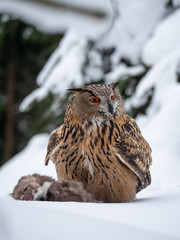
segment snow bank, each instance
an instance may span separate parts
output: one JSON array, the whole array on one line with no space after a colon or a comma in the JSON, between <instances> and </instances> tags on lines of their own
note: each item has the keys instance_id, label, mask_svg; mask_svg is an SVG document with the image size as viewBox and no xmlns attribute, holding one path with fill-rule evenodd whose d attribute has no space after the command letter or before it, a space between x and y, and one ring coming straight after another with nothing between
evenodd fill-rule
<instances>
[{"instance_id":1,"label":"snow bank","mask_svg":"<svg viewBox=\"0 0 180 240\"><path fill-rule=\"evenodd\" d=\"M153 35L146 44L143 51L142 56L143 61L148 65L153 65L164 58L165 57L173 52L179 47L180 41L180 10L176 10L176 12L168 17L158 25Z\"/></svg>"},{"instance_id":2,"label":"snow bank","mask_svg":"<svg viewBox=\"0 0 180 240\"><path fill-rule=\"evenodd\" d=\"M140 197L135 201L131 203L117 204L106 204L65 202L60 203L52 202L32 202L16 201L7 196L0 199L0 239L7 240L17 240L24 239L28 240L35 239L55 239L65 239L69 240L73 238L81 240L87 239L88 240L93 238L98 239L125 239L129 240L133 238L152 240L152 239L165 240L172 240L179 239L180 235L179 226L179 217L180 207L179 203L180 199L180 181L178 185L172 185L167 188L152 188L144 194L143 198Z\"/></svg>"},{"instance_id":3,"label":"snow bank","mask_svg":"<svg viewBox=\"0 0 180 240\"><path fill-rule=\"evenodd\" d=\"M46 155L46 151L49 138L48 134L40 134L35 136L31 139L26 147L23 151L16 155L9 161L0 168L0 196L4 195L5 193L9 193L13 191L14 186L20 178L21 176L30 174L37 173L43 174L56 177L55 169L52 163L50 163L47 168L44 164L44 160Z\"/></svg>"}]
</instances>

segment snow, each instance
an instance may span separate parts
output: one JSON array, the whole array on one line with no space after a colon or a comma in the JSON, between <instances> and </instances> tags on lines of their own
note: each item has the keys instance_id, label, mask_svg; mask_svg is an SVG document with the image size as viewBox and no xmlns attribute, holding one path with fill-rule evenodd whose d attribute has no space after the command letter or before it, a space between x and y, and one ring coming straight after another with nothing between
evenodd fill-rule
<instances>
[{"instance_id":1,"label":"snow","mask_svg":"<svg viewBox=\"0 0 180 240\"><path fill-rule=\"evenodd\" d=\"M142 205L138 202L134 203L134 207L130 204L119 205L101 204L71 203L59 203L37 202L24 202L14 201L10 199L2 199L0 207L2 219L1 220L0 228L2 228L1 235L1 239L15 240L24 239L24 236L27 240L34 239L80 239L115 239L131 239L136 236L139 239L145 239L149 240L156 239L172 239L170 240L178 239L179 235L173 234L177 227L176 223L173 228L169 228L167 219L165 213L162 219L162 226L157 220L157 214L161 211L154 211L151 215L154 219L156 224L157 224L156 230L152 231L141 226L144 222L149 223L149 216L148 203L141 210ZM142 217L140 226L135 226L134 222L139 218ZM132 224L122 221L123 217L131 219ZM138 212L143 210L146 209L143 215L138 216ZM173 204L167 209L169 210L173 210ZM174 221L176 218L172 216L170 220ZM108 218L107 216L113 216L113 220ZM7 231L7 227L11 229L11 231ZM127 211L132 214L127 215ZM160 227L162 231L157 230ZM154 204L155 210L157 206ZM162 204L161 208L164 207Z\"/></svg>"},{"instance_id":2,"label":"snow","mask_svg":"<svg viewBox=\"0 0 180 240\"><path fill-rule=\"evenodd\" d=\"M0 1L0 12L10 14L21 19L27 23L33 25L38 29L46 33L54 34L55 33L61 33L67 30L72 28L82 33L86 33L90 36L98 36L99 32L103 32L110 20L111 16L111 12L108 2L103 0L93 1L89 4L81 4L82 7L84 5L85 9L89 9L90 8L96 10L101 10L101 12L105 14L105 17L100 18L90 15L88 16L82 13L74 11L64 9L56 6L51 6L38 2L34 1L12 0L7 0L5 1ZM73 6L78 6L82 1L77 0L73 2ZM68 4L72 7L72 1L68 1Z\"/></svg>"},{"instance_id":3,"label":"snow","mask_svg":"<svg viewBox=\"0 0 180 240\"><path fill-rule=\"evenodd\" d=\"M137 63L140 59L142 50L149 37L153 32L154 29L167 13L165 6L168 0L146 0L145 5L143 0L122 0L114 1L117 5L116 9L119 13L119 14L114 25L106 35L103 34L110 25L113 17L112 8L110 4L111 1L106 0L90 1L75 0L51 1L56 2L64 3L68 6L77 6L82 8L100 11L105 14L105 17L99 18L79 13L75 11L67 11L62 8L45 6L47 4L41 4L34 1L10 0L0 1L0 12L12 14L13 16L17 16L24 21L35 26L38 29L47 33L61 33L71 29L94 39L100 39L98 43L99 47L109 47L114 46L118 49L114 54L113 59L114 63L119 62L119 59L123 57L129 59L132 63Z\"/></svg>"},{"instance_id":4,"label":"snow","mask_svg":"<svg viewBox=\"0 0 180 240\"><path fill-rule=\"evenodd\" d=\"M153 98L151 104L147 110L147 116L139 116L137 119L138 123L143 131L144 136L146 137L151 146L153 150L153 162L152 171L154 175L154 181L160 183L166 183L175 181L179 180L180 160L179 162L180 150L179 146L180 144L180 131L179 124L180 114L179 110L180 102L180 85L177 80L177 73L179 72L180 64L180 47L173 52L153 67L141 81L136 90L136 92L130 100L126 104L127 107L132 106L139 106L146 101L146 93L154 86L154 91Z\"/></svg>"},{"instance_id":5,"label":"snow","mask_svg":"<svg viewBox=\"0 0 180 240\"><path fill-rule=\"evenodd\" d=\"M180 40L180 11L178 8L175 13L166 18L163 22L159 24L155 30L153 35L146 44L143 51L142 56L144 62L148 65L153 65L164 58L165 57L176 50L179 46Z\"/></svg>"},{"instance_id":6,"label":"snow","mask_svg":"<svg viewBox=\"0 0 180 240\"><path fill-rule=\"evenodd\" d=\"M54 170L50 167L43 167L43 161L45 154L45 147L47 143L47 135L36 135L29 143L25 150L19 154L3 167L0 171L0 180L1 184L0 189L1 194L3 194L0 198L0 239L7 240L19 240L25 237L27 240L32 239L60 239L58 238L67 239L77 238L80 239L92 239L92 237L99 239L131 239L134 237L141 239L179 239L180 235L179 226L180 207L179 203L180 199L180 180L176 182L167 184L154 184L138 194L136 200L130 203L118 204L77 203L73 202L40 202L36 201L32 202L16 201L6 194L11 192L19 177L25 174L36 172L55 176Z\"/></svg>"},{"instance_id":7,"label":"snow","mask_svg":"<svg viewBox=\"0 0 180 240\"><path fill-rule=\"evenodd\" d=\"M39 88L26 97L21 105L20 110L24 111L29 108L31 103L35 100L40 100L48 95L49 92L59 95L60 98L63 97L68 88L72 87L72 85L77 86L104 78L108 82L114 81L115 78L135 74L137 70L139 72L143 71L143 66L139 65L139 61L144 45L148 39L154 28L165 15L167 11L165 7L166 0L147 0L145 5L143 0L134 0L133 2L129 0L120 0L116 1L119 14L112 29L110 29L108 33L101 35L103 31L99 31L99 34L95 36L90 34L92 39L95 41L95 48L88 52L88 43L89 35L87 32L91 32L89 26L85 21L87 33L76 28L76 23L72 28L65 26L66 32L65 36L40 73L37 78L37 82ZM96 48L104 48L112 47L116 47L116 50L112 56L113 70L110 74L103 76L101 60L98 59L98 52ZM128 69L124 64L119 65L119 60L124 57L137 65L137 66ZM88 53L89 64L85 71L86 76L82 75L82 69ZM91 28L92 26L96 29L97 24L91 23ZM106 27L104 30L110 25L106 23ZM70 67L72 71L68 71ZM110 6L106 8L111 9ZM99 63L95 64L97 60ZM154 3L156 6L154 9Z\"/></svg>"},{"instance_id":8,"label":"snow","mask_svg":"<svg viewBox=\"0 0 180 240\"><path fill-rule=\"evenodd\" d=\"M67 88L84 84L88 79L84 79L81 70L86 58L89 36L97 38L96 47L107 48L112 46L117 49L112 56L112 71L104 76L106 82L116 81L126 77L139 75L145 71L144 63L152 67L140 81L134 94L125 104L126 109L143 105L146 101L150 90L154 89L152 99L145 115L138 116L137 121L143 135L149 143L152 149L153 163L151 168L152 176L152 184L146 189L137 194L136 199L132 203L113 204L62 202L62 203L36 201L32 202L16 201L8 195L13 189L19 178L28 174L38 173L56 177L55 169L51 161L48 166L44 166L44 161L49 135L45 134L36 135L29 142L25 149L0 168L0 239L6 240L37 239L105 239L165 239L180 239L179 221L180 217L180 177L179 173L180 165L180 129L179 125L180 113L179 109L180 103L180 85L177 78L180 74L180 50L179 46L180 38L180 13L179 9L171 13L165 8L167 0L133 0L118 0L118 7L119 14L114 26L107 35L103 35L103 39L97 37L109 20L111 14L105 4L101 9L107 14L107 18L102 20L94 20L88 17L71 15L71 20L68 14L59 14L58 10L39 7L30 2L6 0L0 2L0 11L11 12L28 22L49 33L66 31L65 36L40 73L37 78L39 88L26 97L21 106L22 111L27 110L33 100L45 98L50 90L54 94L64 95ZM101 68L102 60L95 48L89 52L90 65L86 70L88 76L94 78L102 75ZM68 0L67 3L94 9L100 9L103 1L98 1ZM123 57L130 60L134 65L129 67L119 61ZM179 6L180 0L173 0L174 6Z\"/></svg>"},{"instance_id":9,"label":"snow","mask_svg":"<svg viewBox=\"0 0 180 240\"><path fill-rule=\"evenodd\" d=\"M83 239L90 239L94 238L107 239L131 239L135 237L139 239L167 239L171 240L180 238L179 222L180 214L180 197L179 156L180 132L179 123L180 87L176 79L180 61L180 50L178 50L154 66L141 81L137 88L135 95L130 99L128 104L140 105L143 101L146 92L152 87L154 87L154 94L152 102L148 109L147 116L141 116L137 120L145 137L151 145L153 152L153 164L151 168L152 176L152 185L139 193L134 201L130 203L116 204L78 203L33 202L15 201L8 196L21 176L34 173L34 172L51 176L56 177L55 169L52 163L45 168L44 161L49 136L46 134L37 135L32 138L26 148L7 163L0 168L0 188L0 239L7 240L18 240L26 237L26 239L47 239L51 238L56 239L70 239L74 238ZM137 72L142 70L137 68Z\"/></svg>"},{"instance_id":10,"label":"snow","mask_svg":"<svg viewBox=\"0 0 180 240\"><path fill-rule=\"evenodd\" d=\"M79 0L50 0L53 2L62 3L66 4L70 6L76 6L80 8L86 8L90 10L98 10L102 11L103 10L104 12L108 12L109 11L108 6L109 8L109 1L107 0L90 1ZM177 1L179 0L175 0Z\"/></svg>"},{"instance_id":11,"label":"snow","mask_svg":"<svg viewBox=\"0 0 180 240\"><path fill-rule=\"evenodd\" d=\"M134 64L138 63L141 56L141 53L144 45L149 38L153 31L156 25L162 20L165 15L167 11L165 8L166 0L147 0L144 4L144 0L119 0L117 8L118 8L119 14L114 26L111 30L99 43L100 47L110 47L115 46L117 49L113 56L113 61L116 65L122 57L130 60Z\"/></svg>"},{"instance_id":12,"label":"snow","mask_svg":"<svg viewBox=\"0 0 180 240\"><path fill-rule=\"evenodd\" d=\"M13 158L0 168L0 182L4 184L0 184L0 196L1 196L12 191L14 185L18 180L21 176L30 174L35 173L39 173L56 177L55 170L55 169L52 163L49 164L48 167L45 167L43 162L45 158L47 146L49 138L49 134L41 134L34 136L29 142L25 149L21 152L13 157ZM5 180L7 176L8 176L7 182L6 180ZM6 173L9 172L8 174Z\"/></svg>"},{"instance_id":13,"label":"snow","mask_svg":"<svg viewBox=\"0 0 180 240\"><path fill-rule=\"evenodd\" d=\"M81 70L84 63L87 45L87 40L84 36L80 36L74 31L70 30L54 52L45 66L38 76L37 79L37 83L41 86L25 98L20 107L20 110L23 111L28 108L31 102L35 99L40 100L46 96L50 92L63 96L67 89L74 84L75 86L79 85L83 85L83 78ZM68 70L71 69L71 71Z\"/></svg>"},{"instance_id":14,"label":"snow","mask_svg":"<svg viewBox=\"0 0 180 240\"><path fill-rule=\"evenodd\" d=\"M7 197L0 200L0 231L0 237L4 240L17 240L25 238L28 240L31 239L76 239L121 239L131 239L135 237L139 239L165 239L163 240L170 239L170 240L179 239L180 235L178 230L179 228L178 210L180 210L177 206L179 206L180 194L176 192L166 196L157 196L157 193L153 194L148 198L144 200L140 199L132 203L122 204L99 204L77 203L61 203L39 202L30 202L16 201ZM171 226L168 225L172 222Z\"/></svg>"},{"instance_id":15,"label":"snow","mask_svg":"<svg viewBox=\"0 0 180 240\"><path fill-rule=\"evenodd\" d=\"M55 176L54 166L43 167L43 161L45 156L48 137L47 135L42 134L36 136L31 140L26 148L0 169L0 183L1 181L0 190L1 195L0 200L0 239L7 240L20 240L25 236L26 240L33 239L47 239L51 238L56 239L70 239L74 238L83 239L93 239L91 237L103 239L119 239L119 237L129 239L135 237L141 239L179 239L180 235L179 227L180 207L179 203L180 199L180 181L172 182L168 184L153 184L148 188L138 194L136 200L130 203L118 204L77 203L73 202L55 203L57 202L32 202L16 201L6 194L11 192L18 179L23 175L30 174L35 172Z\"/></svg>"},{"instance_id":16,"label":"snow","mask_svg":"<svg viewBox=\"0 0 180 240\"><path fill-rule=\"evenodd\" d=\"M139 193L134 201L130 203L116 204L78 203L30 202L16 201L10 198L7 194L11 192L18 179L23 175L30 174L35 172L56 177L54 166L43 167L48 139L48 134L38 135L32 138L26 148L12 159L0 169L0 189L0 238L7 240L18 240L26 236L26 239L37 239L41 238L46 239L52 238L57 239L61 238L66 239L90 239L94 238L107 239L131 239L135 237L139 239L169 239L171 240L180 238L179 222L180 214L180 197L179 156L180 152L179 148L180 140L179 116L180 94L180 86L176 79L180 61L180 50L178 50L154 66L142 80L138 86L135 94L128 104L142 104L145 93L152 87L154 87L154 94L152 102L148 109L147 116L142 116L137 119L143 134L150 144L153 150L152 181L151 186Z\"/></svg>"},{"instance_id":17,"label":"snow","mask_svg":"<svg viewBox=\"0 0 180 240\"><path fill-rule=\"evenodd\" d=\"M180 0L173 0L172 2L173 6L178 7L180 6Z\"/></svg>"},{"instance_id":18,"label":"snow","mask_svg":"<svg viewBox=\"0 0 180 240\"><path fill-rule=\"evenodd\" d=\"M139 75L145 71L145 69L142 65L138 65L130 67L128 67L124 64L122 63L120 64L113 69L109 74L106 74L105 79L106 77L106 82L109 83L116 81L118 80L116 79L122 79L128 77Z\"/></svg>"}]
</instances>

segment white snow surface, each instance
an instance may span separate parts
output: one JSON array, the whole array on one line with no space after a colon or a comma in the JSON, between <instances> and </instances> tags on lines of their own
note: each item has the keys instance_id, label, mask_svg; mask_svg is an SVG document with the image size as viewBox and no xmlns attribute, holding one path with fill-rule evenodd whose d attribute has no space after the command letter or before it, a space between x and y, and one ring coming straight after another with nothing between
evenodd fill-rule
<instances>
[{"instance_id":1,"label":"white snow surface","mask_svg":"<svg viewBox=\"0 0 180 240\"><path fill-rule=\"evenodd\" d=\"M151 195L144 199L140 198L132 203L120 204L101 204L75 203L71 202L67 203L43 202L32 202L16 201L7 197L0 199L0 237L4 240L20 240L26 238L27 240L36 239L81 239L79 240L88 239L86 240L95 239L126 239L128 240L134 238L151 240L154 239L174 240L180 238L179 229L179 215L178 213L180 209L179 205L180 195L178 189L171 189L171 193L165 193L164 195L162 190L154 192L152 191Z\"/></svg>"}]
</instances>

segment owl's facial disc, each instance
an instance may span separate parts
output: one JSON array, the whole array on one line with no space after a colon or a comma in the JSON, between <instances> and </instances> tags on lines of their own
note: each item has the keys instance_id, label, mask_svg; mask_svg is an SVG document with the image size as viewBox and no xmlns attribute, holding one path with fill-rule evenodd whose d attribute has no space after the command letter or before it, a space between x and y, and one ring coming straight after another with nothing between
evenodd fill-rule
<instances>
[{"instance_id":1,"label":"owl's facial disc","mask_svg":"<svg viewBox=\"0 0 180 240\"><path fill-rule=\"evenodd\" d=\"M82 121L92 119L100 119L110 120L118 118L120 115L124 113L123 102L118 90L112 84L103 86L98 84L96 85L91 85L80 89L76 89L76 91L75 95L73 99L73 113L75 119L82 120Z\"/></svg>"}]
</instances>

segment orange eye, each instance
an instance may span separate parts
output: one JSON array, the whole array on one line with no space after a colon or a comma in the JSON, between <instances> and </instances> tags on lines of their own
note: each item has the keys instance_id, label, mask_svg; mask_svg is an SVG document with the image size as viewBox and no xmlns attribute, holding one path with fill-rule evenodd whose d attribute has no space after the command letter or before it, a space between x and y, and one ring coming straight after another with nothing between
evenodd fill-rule
<instances>
[{"instance_id":1,"label":"orange eye","mask_svg":"<svg viewBox=\"0 0 180 240\"><path fill-rule=\"evenodd\" d=\"M91 99L90 97L90 102L93 103L97 103L101 100L97 97L92 97Z\"/></svg>"},{"instance_id":2,"label":"orange eye","mask_svg":"<svg viewBox=\"0 0 180 240\"><path fill-rule=\"evenodd\" d=\"M111 97L111 100L115 100L115 96L113 94Z\"/></svg>"}]
</instances>

